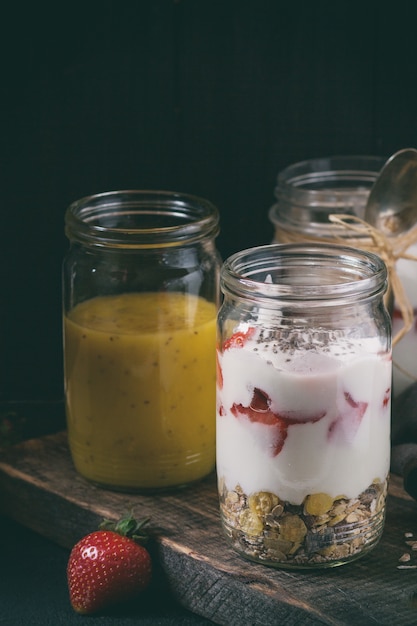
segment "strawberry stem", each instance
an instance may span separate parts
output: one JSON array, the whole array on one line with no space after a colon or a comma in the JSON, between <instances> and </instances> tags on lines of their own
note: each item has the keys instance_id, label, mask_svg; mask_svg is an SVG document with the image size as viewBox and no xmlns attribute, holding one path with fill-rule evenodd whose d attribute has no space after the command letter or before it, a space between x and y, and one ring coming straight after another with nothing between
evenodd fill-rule
<instances>
[{"instance_id":1,"label":"strawberry stem","mask_svg":"<svg viewBox=\"0 0 417 626\"><path fill-rule=\"evenodd\" d=\"M133 513L129 513L115 522L115 521L108 519L104 519L99 526L99 529L104 530L110 530L139 542L145 542L149 539L147 532L143 530L150 520L150 518L146 518L142 520L137 521L133 515Z\"/></svg>"}]
</instances>

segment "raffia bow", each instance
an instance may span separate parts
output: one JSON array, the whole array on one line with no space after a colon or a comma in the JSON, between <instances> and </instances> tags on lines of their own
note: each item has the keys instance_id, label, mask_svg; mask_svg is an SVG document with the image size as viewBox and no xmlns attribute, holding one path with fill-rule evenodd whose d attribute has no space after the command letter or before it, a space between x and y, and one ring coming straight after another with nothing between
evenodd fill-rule
<instances>
[{"instance_id":1,"label":"raffia bow","mask_svg":"<svg viewBox=\"0 0 417 626\"><path fill-rule=\"evenodd\" d=\"M402 314L403 326L393 338L393 345L399 342L409 331L413 327L414 312L396 269L396 262L400 259L417 261L417 256L407 253L407 249L413 244L417 242L417 225L400 235L388 237L365 221L355 216L342 214L330 214L328 220L357 235L347 238L334 236L337 242L377 254L385 263L388 271L389 287L386 297L387 300L392 292L397 306Z\"/></svg>"}]
</instances>

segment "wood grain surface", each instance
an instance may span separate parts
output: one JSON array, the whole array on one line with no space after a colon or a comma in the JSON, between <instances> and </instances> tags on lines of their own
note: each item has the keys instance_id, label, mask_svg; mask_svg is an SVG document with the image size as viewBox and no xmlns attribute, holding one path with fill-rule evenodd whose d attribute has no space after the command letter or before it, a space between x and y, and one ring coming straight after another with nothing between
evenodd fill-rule
<instances>
[{"instance_id":1,"label":"wood grain surface","mask_svg":"<svg viewBox=\"0 0 417 626\"><path fill-rule=\"evenodd\" d=\"M194 612L224 626L279 625L309 625L368 626L372 624L405 626L417 624L417 567L417 554L406 543L406 533L412 533L417 541L417 503L405 493L399 477L392 475L389 493L387 519L382 539L373 552L357 561L334 569L315 571L277 570L245 561L229 548L222 535L214 476L192 487L179 491L157 495L122 494L101 489L89 484L74 471L67 445L66 434L64 432L27 441L3 452L0 461L0 511L61 545L69 548L84 534L95 528L103 517L117 518L121 511L132 508L138 516L151 516L153 533L152 550L159 569L181 604ZM400 557L407 551L411 556L407 569L400 569Z\"/></svg>"}]
</instances>

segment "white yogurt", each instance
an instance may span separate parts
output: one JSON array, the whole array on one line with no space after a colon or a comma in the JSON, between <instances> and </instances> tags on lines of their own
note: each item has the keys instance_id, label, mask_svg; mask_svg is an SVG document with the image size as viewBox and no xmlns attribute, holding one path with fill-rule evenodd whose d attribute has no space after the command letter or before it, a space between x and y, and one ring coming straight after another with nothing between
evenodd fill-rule
<instances>
[{"instance_id":1,"label":"white yogurt","mask_svg":"<svg viewBox=\"0 0 417 626\"><path fill-rule=\"evenodd\" d=\"M232 345L218 355L220 371L217 400L217 473L230 491L238 485L248 494L266 490L293 504L301 504L306 496L313 493L325 493L333 497L343 495L354 499L376 479L384 482L389 471L390 453L390 410L391 364L390 355L378 354L378 339L361 341L338 338L337 342L291 351L282 351L279 344L257 342L257 332L240 347Z\"/></svg>"},{"instance_id":2,"label":"white yogurt","mask_svg":"<svg viewBox=\"0 0 417 626\"><path fill-rule=\"evenodd\" d=\"M414 322L413 326L409 331L393 348L393 395L397 396L411 385L417 381L417 267L417 261L402 259L398 259L396 266L397 274L401 281L410 303L414 311ZM394 303L394 313L392 321L392 332L393 338L403 327L403 320L398 306ZM407 251L408 254L417 256L417 245L413 245Z\"/></svg>"}]
</instances>

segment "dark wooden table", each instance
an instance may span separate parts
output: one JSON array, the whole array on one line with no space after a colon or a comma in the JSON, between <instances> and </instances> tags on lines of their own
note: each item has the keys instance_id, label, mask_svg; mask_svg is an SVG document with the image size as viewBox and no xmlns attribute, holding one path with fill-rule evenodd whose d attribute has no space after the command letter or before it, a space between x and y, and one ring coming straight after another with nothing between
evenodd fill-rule
<instances>
[{"instance_id":1,"label":"dark wooden table","mask_svg":"<svg viewBox=\"0 0 417 626\"><path fill-rule=\"evenodd\" d=\"M393 474L390 485L386 526L381 541L375 550L363 558L346 566L323 571L280 571L245 561L228 548L221 533L216 489L214 477L183 491L162 495L127 495L99 489L89 484L75 472L69 454L65 432L30 440L12 447L3 452L0 464L0 509L5 515L68 550L84 534L96 528L102 517L116 518L122 510L133 507L138 516L151 516L154 535L152 550L158 573L155 584L165 586L182 607L217 624L246 626L279 624L356 626L373 624L406 626L417 624L417 553L406 542L410 533L417 539L417 503L404 492L401 479ZM411 560L403 565L399 559L407 551Z\"/></svg>"}]
</instances>

